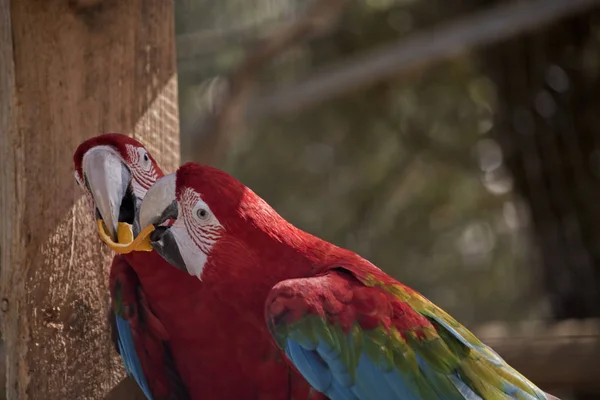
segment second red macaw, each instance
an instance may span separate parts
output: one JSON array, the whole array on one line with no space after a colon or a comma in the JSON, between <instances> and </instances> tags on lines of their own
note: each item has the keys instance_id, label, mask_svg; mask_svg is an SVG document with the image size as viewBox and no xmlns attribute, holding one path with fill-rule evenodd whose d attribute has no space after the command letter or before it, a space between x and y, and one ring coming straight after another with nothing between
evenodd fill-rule
<instances>
[{"instance_id":1,"label":"second red macaw","mask_svg":"<svg viewBox=\"0 0 600 400\"><path fill-rule=\"evenodd\" d=\"M249 351L242 338L251 334L257 348L267 348L273 342L315 389L334 400L463 400L504 400L508 399L545 400L552 398L510 366L498 355L453 318L417 292L400 283L357 254L324 241L293 226L250 189L226 173L210 167L189 163L180 167L176 174L166 175L155 183L146 196L140 210L140 226L148 226L153 247L176 267L198 278L211 301L211 306L233 320L245 320L255 331L225 331L233 341L229 346Z\"/></svg>"}]
</instances>

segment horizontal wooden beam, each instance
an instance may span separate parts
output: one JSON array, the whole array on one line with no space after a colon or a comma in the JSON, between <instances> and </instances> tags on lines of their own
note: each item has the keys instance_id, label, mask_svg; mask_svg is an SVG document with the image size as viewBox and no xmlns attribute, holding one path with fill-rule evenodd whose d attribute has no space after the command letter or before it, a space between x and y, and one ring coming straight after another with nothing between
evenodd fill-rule
<instances>
[{"instance_id":1,"label":"horizontal wooden beam","mask_svg":"<svg viewBox=\"0 0 600 400\"><path fill-rule=\"evenodd\" d=\"M545 390L550 392L558 390L583 389L594 392L600 393L600 333L600 320L568 320L552 324L541 322L525 322L512 326L501 322L485 324L472 331L485 343L491 347L513 367L533 382Z\"/></svg>"},{"instance_id":2,"label":"horizontal wooden beam","mask_svg":"<svg viewBox=\"0 0 600 400\"><path fill-rule=\"evenodd\" d=\"M381 47L320 71L300 82L279 88L250 102L246 114L251 121L274 115L296 112L344 94L411 71L418 68L422 68L453 57L467 50L501 41L533 30L561 19L584 12L600 4L599 0L532 0L528 1L516 1L498 6L460 18L438 27L414 34L395 43Z\"/></svg>"}]
</instances>

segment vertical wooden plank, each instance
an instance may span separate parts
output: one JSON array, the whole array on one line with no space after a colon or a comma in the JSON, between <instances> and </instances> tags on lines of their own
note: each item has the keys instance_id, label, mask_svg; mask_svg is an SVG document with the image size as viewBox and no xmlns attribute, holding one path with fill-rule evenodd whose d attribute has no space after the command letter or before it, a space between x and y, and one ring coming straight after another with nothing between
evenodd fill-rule
<instances>
[{"instance_id":1,"label":"vertical wooden plank","mask_svg":"<svg viewBox=\"0 0 600 400\"><path fill-rule=\"evenodd\" d=\"M0 317L2 322L10 309L7 293L3 290L2 280L8 275L4 272L9 264L15 263L12 268L19 269L18 263L22 254L21 232L20 228L24 212L23 204L19 203L17 199L23 198L22 184L14 178L22 175L23 145L16 134L15 117L15 102L16 104L14 66L12 46L11 17L10 0L0 0L0 161L0 227ZM14 345L13 354L18 357L24 351L11 336L13 332L8 332L5 327L1 326L3 352L2 371L4 375L2 380L3 388L2 394L8 398L7 377L9 373L17 376L16 363L11 369L7 368L6 362L5 341ZM15 301L12 305L12 312L17 312L19 303Z\"/></svg>"},{"instance_id":2,"label":"vertical wooden plank","mask_svg":"<svg viewBox=\"0 0 600 400\"><path fill-rule=\"evenodd\" d=\"M174 170L179 161L179 139L173 17L173 2L164 0L96 1L56 0L0 0L0 157L2 164L0 179L1 266L0 275L1 327L6 346L8 399L98 399L103 397L123 375L120 363L109 341L106 320L108 300L107 271L112 254L99 241L94 227L91 209L74 183L71 157L76 146L84 139L102 132L129 132L144 141L166 170Z\"/></svg>"}]
</instances>

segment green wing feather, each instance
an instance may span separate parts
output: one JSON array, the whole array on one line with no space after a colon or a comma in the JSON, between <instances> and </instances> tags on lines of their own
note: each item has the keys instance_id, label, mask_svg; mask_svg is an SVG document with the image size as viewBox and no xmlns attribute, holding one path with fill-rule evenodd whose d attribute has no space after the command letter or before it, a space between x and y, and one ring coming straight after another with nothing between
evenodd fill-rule
<instances>
[{"instance_id":1,"label":"green wing feather","mask_svg":"<svg viewBox=\"0 0 600 400\"><path fill-rule=\"evenodd\" d=\"M398 283L378 270L370 274L362 269L345 267L330 270L325 274L317 277L284 281L274 287L267 301L266 315L269 327L278 345L313 386L333 399L358 399L362 400L382 398L463 400L474 399L504 400L509 399L546 400L546 394L511 367L500 357L448 314L418 293Z\"/></svg>"},{"instance_id":2,"label":"green wing feather","mask_svg":"<svg viewBox=\"0 0 600 400\"><path fill-rule=\"evenodd\" d=\"M483 398L491 400L513 398L506 393L507 386L513 386L518 390L513 392L517 398L521 398L525 394L541 400L547 399L545 393L517 371L506 363L500 356L489 347L483 343L471 332L447 313L419 293L398 283L386 284L379 282L378 286L390 293L397 299L408 304L416 312L428 319L436 331L429 340L419 341L414 341L410 344L413 350L422 357L428 360L430 364L436 366L439 372L446 373L457 370L465 383L473 390Z\"/></svg>"}]
</instances>

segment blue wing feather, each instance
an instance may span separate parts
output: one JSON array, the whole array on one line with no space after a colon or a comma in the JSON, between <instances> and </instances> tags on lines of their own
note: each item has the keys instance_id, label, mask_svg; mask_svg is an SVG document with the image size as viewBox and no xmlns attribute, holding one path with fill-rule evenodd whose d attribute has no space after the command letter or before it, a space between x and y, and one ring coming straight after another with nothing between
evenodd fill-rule
<instances>
[{"instance_id":1,"label":"blue wing feather","mask_svg":"<svg viewBox=\"0 0 600 400\"><path fill-rule=\"evenodd\" d=\"M123 256L119 255L113 259L110 274L110 284L112 307L109 317L113 342L121 356L128 375L135 380L147 399L152 400L189 400L190 396L180 374L170 349L168 332L160 320L152 311L135 271Z\"/></svg>"},{"instance_id":2,"label":"blue wing feather","mask_svg":"<svg viewBox=\"0 0 600 400\"><path fill-rule=\"evenodd\" d=\"M115 314L116 325L118 333L118 344L120 352L127 374L133 377L148 399L149 400L153 400L152 394L141 366L141 363L136 351L134 344L131 327L128 321Z\"/></svg>"},{"instance_id":3,"label":"blue wing feather","mask_svg":"<svg viewBox=\"0 0 600 400\"><path fill-rule=\"evenodd\" d=\"M315 389L326 394L331 400L369 400L390 399L420 400L419 396L410 391L405 378L395 369L388 372L382 371L366 354L362 354L357 367L355 380L350 379L350 373L340 360L324 341L320 342L320 346L315 350L308 349L293 340L287 340L286 354L300 372Z\"/></svg>"}]
</instances>

